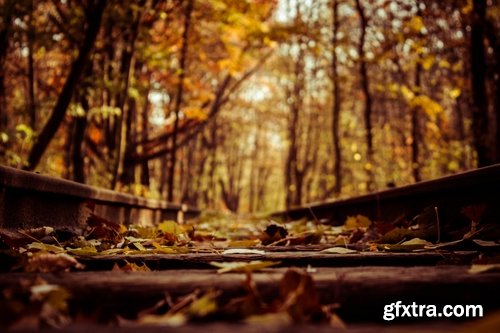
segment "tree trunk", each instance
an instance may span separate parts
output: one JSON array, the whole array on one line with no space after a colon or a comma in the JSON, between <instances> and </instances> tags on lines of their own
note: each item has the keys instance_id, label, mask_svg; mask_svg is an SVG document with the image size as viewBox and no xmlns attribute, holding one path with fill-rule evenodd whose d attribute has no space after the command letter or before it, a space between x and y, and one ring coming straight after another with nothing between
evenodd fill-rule
<instances>
[{"instance_id":1,"label":"tree trunk","mask_svg":"<svg viewBox=\"0 0 500 333\"><path fill-rule=\"evenodd\" d=\"M341 174L342 170L342 160L340 144L340 134L339 123L341 102L340 99L340 90L338 76L338 68L336 48L337 46L337 33L339 28L338 11L338 0L332 0L332 18L333 22L332 29L332 87L333 102L332 115L332 135L334 155L334 176L335 178L334 193L338 195L341 192L342 184Z\"/></svg>"},{"instance_id":2,"label":"tree trunk","mask_svg":"<svg viewBox=\"0 0 500 333\"><path fill-rule=\"evenodd\" d=\"M107 1L105 0L98 0L92 11L87 14L88 25L85 36L77 57L73 63L65 83L49 118L46 124L42 130L29 155L28 160L28 165L24 168L30 170L35 169L62 122L72 98L73 94L77 87L83 71L89 62L92 50L100 28L103 14Z\"/></svg>"},{"instance_id":3,"label":"tree trunk","mask_svg":"<svg viewBox=\"0 0 500 333\"><path fill-rule=\"evenodd\" d=\"M80 103L85 113L83 116L76 117L75 122L75 126L73 136L72 154L73 176L73 180L77 182L85 183L84 160L82 149L83 147L85 132L87 124L87 119L90 108L86 88L80 97Z\"/></svg>"},{"instance_id":4,"label":"tree trunk","mask_svg":"<svg viewBox=\"0 0 500 333\"><path fill-rule=\"evenodd\" d=\"M210 208L215 208L217 198L216 191L215 173L217 166L217 145L218 147L217 138L217 115L212 120L212 125L210 129L210 150L211 162L209 172L208 186L208 190L210 201L207 203Z\"/></svg>"},{"instance_id":5,"label":"tree trunk","mask_svg":"<svg viewBox=\"0 0 500 333\"><path fill-rule=\"evenodd\" d=\"M361 6L360 0L356 0L356 7L360 21L360 35L358 47L358 52L360 64L359 65L359 70L361 82L361 87L364 97L364 108L365 138L367 149L367 159L368 163L373 163L373 145L372 122L372 98L369 89L369 79L367 71L367 66L365 52L366 31L368 26L368 20L365 14L364 8ZM374 181L371 169L367 169L368 179L368 190L373 190Z\"/></svg>"},{"instance_id":6,"label":"tree trunk","mask_svg":"<svg viewBox=\"0 0 500 333\"><path fill-rule=\"evenodd\" d=\"M9 46L9 39L12 21L14 15L14 11L16 2L15 0L6 0L4 4L2 21L2 25L0 27L0 130L5 130L8 126L7 101L6 97L5 78L5 62Z\"/></svg>"},{"instance_id":7,"label":"tree trunk","mask_svg":"<svg viewBox=\"0 0 500 333\"><path fill-rule=\"evenodd\" d=\"M419 115L420 107L416 106L411 108L411 135L412 139L411 148L412 153L411 156L411 165L413 177L415 182L420 182L421 180L419 159L420 129L420 123ZM415 76L414 89L417 95L421 94L421 75L422 67L419 56L416 62L415 69Z\"/></svg>"},{"instance_id":8,"label":"tree trunk","mask_svg":"<svg viewBox=\"0 0 500 333\"><path fill-rule=\"evenodd\" d=\"M473 0L473 8L470 35L470 59L471 81L472 103L472 122L473 142L477 155L477 163L478 167L490 165L492 161L489 149L488 126L489 121L488 112L488 101L486 91L486 62L484 42L484 25L486 9L486 0Z\"/></svg>"},{"instance_id":9,"label":"tree trunk","mask_svg":"<svg viewBox=\"0 0 500 333\"><path fill-rule=\"evenodd\" d=\"M139 13L135 13L134 9L130 9L129 15L133 20L130 29L125 31L124 36L124 48L120 70L122 78L122 83L119 94L117 106L122 112L117 122L116 141L118 145L114 167L112 184L112 188L116 188L118 179L123 184L127 185L132 181L131 170L125 170L125 162L127 153L131 153L127 150L132 137L130 132L131 130L131 121L134 116L129 107L130 105L128 95L132 66L131 66L135 51L135 46L139 31L139 28L143 10L146 0L139 0L137 4L140 9ZM135 108L135 103L131 105Z\"/></svg>"},{"instance_id":10,"label":"tree trunk","mask_svg":"<svg viewBox=\"0 0 500 333\"><path fill-rule=\"evenodd\" d=\"M145 95L144 103L141 114L141 128L140 137L142 141L147 141L149 134L148 124L149 120L148 116L149 108L149 101L148 97L149 93L149 89ZM140 164L141 176L141 185L148 187L150 186L150 181L149 164L147 159Z\"/></svg>"},{"instance_id":11,"label":"tree trunk","mask_svg":"<svg viewBox=\"0 0 500 333\"><path fill-rule=\"evenodd\" d=\"M170 160L168 184L168 190L167 201L174 202L174 190L175 170L176 162L177 140L177 132L179 128L179 115L183 97L185 72L186 70L186 61L188 49L188 39L191 20L191 16L194 4L194 0L188 0L184 14L184 28L182 38L182 46L179 64L180 73L175 103L174 114L175 119L174 122Z\"/></svg>"},{"instance_id":12,"label":"tree trunk","mask_svg":"<svg viewBox=\"0 0 500 333\"><path fill-rule=\"evenodd\" d=\"M36 114L35 86L34 61L33 55L34 51L35 31L33 24L33 13L34 9L33 2L35 0L29 0L29 11L27 40L28 48L28 100L28 111L30 122L30 126L34 131L36 128L36 121L37 123Z\"/></svg>"},{"instance_id":13,"label":"tree trunk","mask_svg":"<svg viewBox=\"0 0 500 333\"><path fill-rule=\"evenodd\" d=\"M294 77L293 88L291 92L291 99L289 120L288 127L288 138L289 144L287 158L285 168L285 175L286 207L289 208L297 204L297 193L299 189L297 188L298 150L297 134L299 123L299 115L302 102L301 92L303 89L304 72L303 74L303 51L301 47L296 62L295 60L294 69Z\"/></svg>"},{"instance_id":14,"label":"tree trunk","mask_svg":"<svg viewBox=\"0 0 500 333\"><path fill-rule=\"evenodd\" d=\"M485 22L486 28L486 36L489 42L490 46L493 50L493 58L494 60L492 68L493 75L493 84L494 100L493 109L496 120L495 125L496 125L495 144L496 149L495 152L495 163L500 163L500 38L499 33L494 24L490 19Z\"/></svg>"}]
</instances>

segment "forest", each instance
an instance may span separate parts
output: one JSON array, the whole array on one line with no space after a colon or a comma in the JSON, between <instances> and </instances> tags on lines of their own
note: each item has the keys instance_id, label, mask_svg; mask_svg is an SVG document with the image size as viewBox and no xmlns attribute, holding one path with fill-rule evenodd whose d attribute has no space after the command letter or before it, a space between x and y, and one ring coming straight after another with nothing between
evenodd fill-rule
<instances>
[{"instance_id":1,"label":"forest","mask_svg":"<svg viewBox=\"0 0 500 333\"><path fill-rule=\"evenodd\" d=\"M310 203L354 196L430 179L500 162L500 2L496 0L19 0L0 0L0 164L146 197L184 203L202 208L247 212L263 212Z\"/></svg>"}]
</instances>

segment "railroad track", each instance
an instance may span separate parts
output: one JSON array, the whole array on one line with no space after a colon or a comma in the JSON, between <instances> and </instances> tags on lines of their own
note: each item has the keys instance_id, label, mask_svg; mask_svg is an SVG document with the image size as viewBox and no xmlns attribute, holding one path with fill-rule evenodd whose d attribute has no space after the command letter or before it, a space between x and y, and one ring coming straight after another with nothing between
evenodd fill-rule
<instances>
[{"instance_id":1,"label":"railroad track","mask_svg":"<svg viewBox=\"0 0 500 333\"><path fill-rule=\"evenodd\" d=\"M427 207L436 207L443 212L449 213L470 205L484 204L488 206L488 214L499 217L500 201L500 164L431 180L400 187L388 189L374 193L346 199L336 200L329 202L315 203L273 213L273 217L288 220L295 220L305 217L323 219L329 223L339 225L343 223L348 216L361 214L377 221L393 221L400 216L415 216Z\"/></svg>"},{"instance_id":2,"label":"railroad track","mask_svg":"<svg viewBox=\"0 0 500 333\"><path fill-rule=\"evenodd\" d=\"M69 311L79 318L63 328L67 332L109 331L111 323L113 331L132 332L200 332L210 330L221 332L302 332L307 331L324 332L346 331L327 325L296 324L273 316L270 321L260 317L257 325L234 319L233 303L238 299L258 294L261 302L274 305L283 295L281 290L290 282L284 278L290 273L306 284L294 291L301 298L299 290L307 285L310 277L315 284L305 294L317 294L319 304L329 305L344 322L350 332L370 332L377 330L388 332L472 332L489 327L496 333L500 327L498 312L500 308L500 272L494 270L481 274L470 274L471 264L481 256L494 257L499 254L499 247L492 243L482 243L472 247L465 241L451 247L405 252L376 252L360 250L354 253L324 253L332 244L289 246L242 246L251 252L224 253L225 248L214 246L210 249L189 247L178 253L114 253L90 255L78 254L74 256L86 269L66 272L36 272L8 271L0 274L0 286L4 292L0 299L0 311L15 291L27 285L36 285L41 279L50 286L61 286L70 293ZM123 224L144 223L153 225L165 219L196 217L201 212L195 208L144 199L0 166L0 230L10 230L47 226L59 227L82 226L91 215ZM341 225L348 216L362 214L374 221L393 222L399 219L412 220L428 207L435 208L443 223L454 223L464 218L463 207L482 207L481 220L491 226L500 220L500 164L490 167L355 198L300 207L272 214L272 219L293 220L305 218L322 222L328 225ZM217 289L217 307L224 310L213 316L206 316L178 327L172 326L176 323L164 321L162 326L136 323L139 315L159 302L185 296L192 297L195 289L206 291ZM468 319L451 320L408 318L387 322L383 320L384 306L399 301L409 305L413 302L438 306L476 304L483 306L486 322ZM253 272L251 280L246 273L217 274L213 263L257 262L272 261L276 266ZM124 272L111 269L130 264L143 265L152 270L145 272ZM0 268L10 267L10 252L1 251ZM0 312L0 329L8 319L10 310ZM24 323L23 330L31 332L40 329L39 325L30 326ZM50 326L45 331L55 331Z\"/></svg>"},{"instance_id":3,"label":"railroad track","mask_svg":"<svg viewBox=\"0 0 500 333\"><path fill-rule=\"evenodd\" d=\"M106 219L127 225L133 223L154 224L166 219L191 218L199 214L200 210L189 206L148 199L86 185L62 179L47 176L3 166L0 166L0 227L9 228L22 227L26 228L47 226L74 227L84 224L91 213Z\"/></svg>"}]
</instances>

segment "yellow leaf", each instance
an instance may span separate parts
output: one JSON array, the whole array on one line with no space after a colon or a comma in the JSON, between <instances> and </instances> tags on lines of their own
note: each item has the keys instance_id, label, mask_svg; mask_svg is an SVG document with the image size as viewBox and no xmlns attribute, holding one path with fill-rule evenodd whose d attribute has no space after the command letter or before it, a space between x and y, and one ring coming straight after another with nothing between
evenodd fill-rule
<instances>
[{"instance_id":1,"label":"yellow leaf","mask_svg":"<svg viewBox=\"0 0 500 333\"><path fill-rule=\"evenodd\" d=\"M257 261L243 262L210 262L211 265L220 268L220 269L216 272L220 274L228 272L250 272L257 271L262 269L280 264L280 262L276 261L261 261L255 260Z\"/></svg>"},{"instance_id":2,"label":"yellow leaf","mask_svg":"<svg viewBox=\"0 0 500 333\"><path fill-rule=\"evenodd\" d=\"M228 245L228 247L249 247L257 245L260 241L256 239L257 240L238 240L230 241Z\"/></svg>"},{"instance_id":3,"label":"yellow leaf","mask_svg":"<svg viewBox=\"0 0 500 333\"><path fill-rule=\"evenodd\" d=\"M45 303L51 305L52 309L63 312L67 310L67 301L70 297L68 290L61 286L53 284L49 284L45 283L35 285L30 288L31 298L32 301L41 301Z\"/></svg>"},{"instance_id":4,"label":"yellow leaf","mask_svg":"<svg viewBox=\"0 0 500 333\"><path fill-rule=\"evenodd\" d=\"M461 12L466 15L470 13L471 11L472 13L473 7L473 1L471 0L467 0L467 2L466 6L462 7Z\"/></svg>"},{"instance_id":5,"label":"yellow leaf","mask_svg":"<svg viewBox=\"0 0 500 333\"><path fill-rule=\"evenodd\" d=\"M495 271L500 271L500 264L473 264L468 271L471 274L476 274Z\"/></svg>"},{"instance_id":6,"label":"yellow leaf","mask_svg":"<svg viewBox=\"0 0 500 333\"><path fill-rule=\"evenodd\" d=\"M42 242L34 242L27 245L28 249L35 249L39 250L44 251L55 253L62 253L66 251L61 247L53 245L41 243Z\"/></svg>"},{"instance_id":7,"label":"yellow leaf","mask_svg":"<svg viewBox=\"0 0 500 333\"><path fill-rule=\"evenodd\" d=\"M422 59L422 66L424 70L428 70L434 65L435 61L435 57L431 55L432 56L425 57L427 58Z\"/></svg>"},{"instance_id":8,"label":"yellow leaf","mask_svg":"<svg viewBox=\"0 0 500 333\"><path fill-rule=\"evenodd\" d=\"M459 88L455 88L450 90L449 94L452 99L457 99L461 94L461 89Z\"/></svg>"},{"instance_id":9,"label":"yellow leaf","mask_svg":"<svg viewBox=\"0 0 500 333\"><path fill-rule=\"evenodd\" d=\"M156 325L169 326L176 327L184 325L188 319L186 315L182 313L168 314L164 315L155 315L151 314L145 315L139 318L138 321L139 324L148 325Z\"/></svg>"},{"instance_id":10,"label":"yellow leaf","mask_svg":"<svg viewBox=\"0 0 500 333\"><path fill-rule=\"evenodd\" d=\"M119 254L123 253L129 249L127 248L122 248L124 249L118 248L113 248L115 249L110 249L100 252L101 255L112 255Z\"/></svg>"},{"instance_id":11,"label":"yellow leaf","mask_svg":"<svg viewBox=\"0 0 500 333\"><path fill-rule=\"evenodd\" d=\"M399 245L404 245L421 246L431 245L433 244L425 240L418 238L413 238L413 239L403 242Z\"/></svg>"},{"instance_id":12,"label":"yellow leaf","mask_svg":"<svg viewBox=\"0 0 500 333\"><path fill-rule=\"evenodd\" d=\"M442 113L443 113L443 109L441 105L429 97L425 95L419 95L411 100L410 104L414 107L420 107L429 117L434 118L438 115Z\"/></svg>"},{"instance_id":13,"label":"yellow leaf","mask_svg":"<svg viewBox=\"0 0 500 333\"><path fill-rule=\"evenodd\" d=\"M440 66L438 67L445 68L450 68L451 66L451 64L447 61L443 59L441 60L440 60L438 64Z\"/></svg>"},{"instance_id":14,"label":"yellow leaf","mask_svg":"<svg viewBox=\"0 0 500 333\"><path fill-rule=\"evenodd\" d=\"M418 16L413 16L410 21L409 24L409 25L412 30L413 31L419 33L425 27L424 24L422 17Z\"/></svg>"},{"instance_id":15,"label":"yellow leaf","mask_svg":"<svg viewBox=\"0 0 500 333\"><path fill-rule=\"evenodd\" d=\"M361 227L369 227L372 223L370 219L365 216L359 214L356 216L349 216L346 221L344 225L345 229L355 229Z\"/></svg>"},{"instance_id":16,"label":"yellow leaf","mask_svg":"<svg viewBox=\"0 0 500 333\"><path fill-rule=\"evenodd\" d=\"M88 246L90 247L76 248L67 248L67 252L74 255L89 256L98 254L98 253L95 247L92 247Z\"/></svg>"},{"instance_id":17,"label":"yellow leaf","mask_svg":"<svg viewBox=\"0 0 500 333\"><path fill-rule=\"evenodd\" d=\"M203 110L203 109L196 107L186 107L182 109L182 113L189 119L199 120L202 121L206 119L207 119L207 115Z\"/></svg>"},{"instance_id":18,"label":"yellow leaf","mask_svg":"<svg viewBox=\"0 0 500 333\"><path fill-rule=\"evenodd\" d=\"M189 316L200 317L204 317L209 314L217 311L217 307L216 298L219 293L213 291L207 293L202 297L194 301L190 306L188 312Z\"/></svg>"},{"instance_id":19,"label":"yellow leaf","mask_svg":"<svg viewBox=\"0 0 500 333\"><path fill-rule=\"evenodd\" d=\"M145 247L140 243L138 242L136 242L132 244L139 250L142 251L147 251Z\"/></svg>"},{"instance_id":20,"label":"yellow leaf","mask_svg":"<svg viewBox=\"0 0 500 333\"><path fill-rule=\"evenodd\" d=\"M405 99L409 101L415 97L415 95L412 90L410 90L406 85L402 85L400 89L402 94Z\"/></svg>"},{"instance_id":21,"label":"yellow leaf","mask_svg":"<svg viewBox=\"0 0 500 333\"><path fill-rule=\"evenodd\" d=\"M155 228L159 231L160 231L165 234L179 235L179 234L183 233L183 231L181 227L174 221L169 220L161 223Z\"/></svg>"}]
</instances>

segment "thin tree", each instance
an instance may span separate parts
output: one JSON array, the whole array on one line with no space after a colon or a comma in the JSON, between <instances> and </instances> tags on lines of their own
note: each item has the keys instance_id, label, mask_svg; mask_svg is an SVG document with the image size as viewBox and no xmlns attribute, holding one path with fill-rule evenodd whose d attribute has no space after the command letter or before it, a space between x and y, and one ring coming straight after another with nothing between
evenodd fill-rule
<instances>
[{"instance_id":1,"label":"thin tree","mask_svg":"<svg viewBox=\"0 0 500 333\"><path fill-rule=\"evenodd\" d=\"M7 56L7 52L9 47L9 39L12 27L11 27L13 19L15 15L16 5L16 0L6 0L3 4L1 20L0 31L0 129L3 130L7 127L8 123L7 105L5 81L5 61Z\"/></svg>"},{"instance_id":2,"label":"thin tree","mask_svg":"<svg viewBox=\"0 0 500 333\"><path fill-rule=\"evenodd\" d=\"M484 25L486 13L486 0L473 0L473 6L471 27L470 34L470 63L471 79L472 105L472 122L473 144L477 154L477 163L478 167L483 167L492 163L488 142L488 125L489 121L488 112L488 100L486 92L486 60L484 42Z\"/></svg>"},{"instance_id":3,"label":"thin tree","mask_svg":"<svg viewBox=\"0 0 500 333\"><path fill-rule=\"evenodd\" d=\"M373 156L373 144L372 121L372 97L369 90L369 79L367 69L367 65L365 53L366 35L368 24L368 19L365 13L365 8L361 5L360 0L355 1L360 23L360 34L358 46L359 66L359 71L361 83L361 87L364 97L364 113L363 111L365 126L365 138L367 146L367 158L368 162L372 162ZM369 171L369 190L373 182L373 175Z\"/></svg>"},{"instance_id":4,"label":"thin tree","mask_svg":"<svg viewBox=\"0 0 500 333\"><path fill-rule=\"evenodd\" d=\"M340 96L340 90L338 76L338 65L336 48L338 43L338 37L337 35L339 27L338 10L338 0L332 0L332 40L331 44L332 48L332 61L331 65L332 71L332 94L333 98L332 117L332 135L334 155L334 174L335 178L334 193L338 194L341 192L342 182L341 176L342 168L342 161L340 143L340 134L339 123L341 103Z\"/></svg>"},{"instance_id":5,"label":"thin tree","mask_svg":"<svg viewBox=\"0 0 500 333\"><path fill-rule=\"evenodd\" d=\"M183 98L185 73L186 69L186 61L188 49L188 40L191 21L191 16L194 4L194 0L188 0L184 13L184 28L182 36L182 45L179 64L179 68L180 72L179 77L179 83L178 83L174 109L174 122L172 138L171 143L172 141L170 156L170 160L168 176L168 184L167 201L174 201L174 191L175 169L176 163L177 141L177 137L179 126L179 118L180 110Z\"/></svg>"},{"instance_id":6,"label":"thin tree","mask_svg":"<svg viewBox=\"0 0 500 333\"><path fill-rule=\"evenodd\" d=\"M103 14L108 0L96 0L96 2L91 2L85 10L85 14L88 26L87 27L84 38L77 57L72 64L71 68L61 92L49 118L33 146L28 157L28 163L25 169L30 170L35 169L62 122L72 98L73 94L77 87L81 78L83 72L90 60L91 53L95 43L101 24Z\"/></svg>"}]
</instances>

